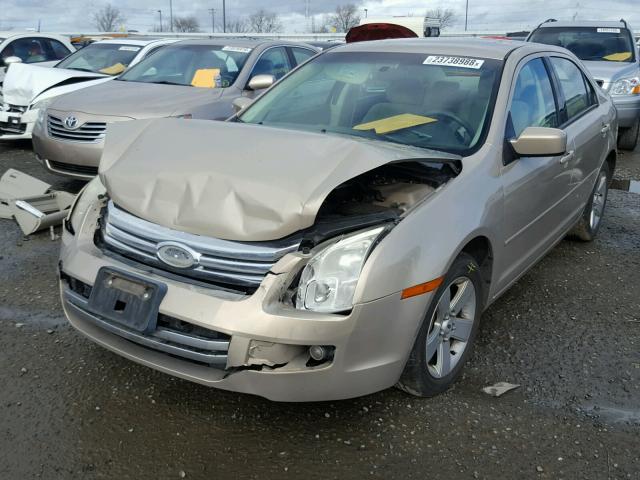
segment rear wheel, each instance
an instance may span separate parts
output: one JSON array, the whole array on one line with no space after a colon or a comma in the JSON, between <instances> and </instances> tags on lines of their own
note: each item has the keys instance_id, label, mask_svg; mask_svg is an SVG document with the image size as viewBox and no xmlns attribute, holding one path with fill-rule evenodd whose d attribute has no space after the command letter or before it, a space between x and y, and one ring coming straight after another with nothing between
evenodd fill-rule
<instances>
[{"instance_id":1,"label":"rear wheel","mask_svg":"<svg viewBox=\"0 0 640 480\"><path fill-rule=\"evenodd\" d=\"M456 380L471 352L476 335L482 310L483 296L483 284L477 263L470 255L463 253L454 261L441 286L437 291L424 319L413 348L397 387L413 395L429 397L445 391Z\"/></svg>"},{"instance_id":2,"label":"rear wheel","mask_svg":"<svg viewBox=\"0 0 640 480\"><path fill-rule=\"evenodd\" d=\"M619 133L618 142L618 148L629 151L633 151L637 146L640 134L640 118L637 118L633 126L628 128L620 129Z\"/></svg>"},{"instance_id":3,"label":"rear wheel","mask_svg":"<svg viewBox=\"0 0 640 480\"><path fill-rule=\"evenodd\" d=\"M569 234L580 240L588 242L593 241L599 230L604 212L608 195L609 175L609 168L606 161L600 171L590 198L580 219Z\"/></svg>"}]
</instances>

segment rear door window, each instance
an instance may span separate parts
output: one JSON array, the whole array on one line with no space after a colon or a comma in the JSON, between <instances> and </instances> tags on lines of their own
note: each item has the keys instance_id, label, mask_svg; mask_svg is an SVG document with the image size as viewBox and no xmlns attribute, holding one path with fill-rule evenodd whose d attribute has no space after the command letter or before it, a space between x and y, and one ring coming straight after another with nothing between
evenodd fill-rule
<instances>
[{"instance_id":1,"label":"rear door window","mask_svg":"<svg viewBox=\"0 0 640 480\"><path fill-rule=\"evenodd\" d=\"M46 41L48 44L52 54L54 60L60 60L68 56L72 52L68 48L59 41L54 39L47 39Z\"/></svg>"},{"instance_id":2,"label":"rear door window","mask_svg":"<svg viewBox=\"0 0 640 480\"><path fill-rule=\"evenodd\" d=\"M291 50L297 66L303 63L313 56L315 56L316 52L312 50L303 48L296 47L292 47Z\"/></svg>"},{"instance_id":3,"label":"rear door window","mask_svg":"<svg viewBox=\"0 0 640 480\"><path fill-rule=\"evenodd\" d=\"M580 69L571 61L565 58L557 57L552 57L551 62L561 87L564 98L564 108L568 122L581 115L594 104L595 96L595 92L586 86L591 87Z\"/></svg>"}]
</instances>

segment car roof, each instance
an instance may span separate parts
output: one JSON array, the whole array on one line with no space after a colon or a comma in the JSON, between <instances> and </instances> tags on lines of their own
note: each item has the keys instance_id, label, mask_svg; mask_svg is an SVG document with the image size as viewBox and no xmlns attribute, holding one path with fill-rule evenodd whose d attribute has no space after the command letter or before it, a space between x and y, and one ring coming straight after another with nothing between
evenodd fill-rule
<instances>
[{"instance_id":1,"label":"car roof","mask_svg":"<svg viewBox=\"0 0 640 480\"><path fill-rule=\"evenodd\" d=\"M539 26L538 28L563 27L588 27L621 28L628 28L628 25L626 25L621 21L547 21Z\"/></svg>"},{"instance_id":2,"label":"car roof","mask_svg":"<svg viewBox=\"0 0 640 480\"><path fill-rule=\"evenodd\" d=\"M58 39L63 38L68 40L70 38L66 35L47 33L43 33L32 31L16 31L10 30L12 31L0 31L0 38L7 39L16 36L44 37L45 38L56 38Z\"/></svg>"},{"instance_id":3,"label":"car roof","mask_svg":"<svg viewBox=\"0 0 640 480\"><path fill-rule=\"evenodd\" d=\"M201 45L232 46L252 48L264 45L308 45L303 42L297 42L276 40L255 38L237 37L232 38L226 37L225 38L207 39L191 39L179 41L176 45Z\"/></svg>"},{"instance_id":4,"label":"car roof","mask_svg":"<svg viewBox=\"0 0 640 480\"><path fill-rule=\"evenodd\" d=\"M330 52L351 52L415 53L465 56L503 60L513 51L519 48L526 48L527 44L523 42L511 40L505 40L470 38L424 38L394 39L360 42L342 45L333 48Z\"/></svg>"},{"instance_id":5,"label":"car roof","mask_svg":"<svg viewBox=\"0 0 640 480\"><path fill-rule=\"evenodd\" d=\"M158 42L163 41L167 41L171 42L171 40L176 41L172 39L155 38L153 39L140 39L118 38L101 40L94 42L96 44L116 44L125 45L144 46Z\"/></svg>"}]
</instances>

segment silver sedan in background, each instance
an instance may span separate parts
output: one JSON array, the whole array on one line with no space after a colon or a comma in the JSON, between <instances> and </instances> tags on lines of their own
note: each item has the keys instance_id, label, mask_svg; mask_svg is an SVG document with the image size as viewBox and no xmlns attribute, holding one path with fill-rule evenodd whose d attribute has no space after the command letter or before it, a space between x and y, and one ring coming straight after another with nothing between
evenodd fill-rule
<instances>
[{"instance_id":1,"label":"silver sedan in background","mask_svg":"<svg viewBox=\"0 0 640 480\"><path fill-rule=\"evenodd\" d=\"M88 179L96 175L108 125L120 121L164 117L195 119L223 120L235 114L233 101L242 97L253 99L299 64L314 56L319 50L306 44L298 43L236 38L232 39L181 41L162 49L124 73L115 80L68 94L53 101L46 112L42 111L32 133L35 153L47 169L55 173Z\"/></svg>"}]
</instances>

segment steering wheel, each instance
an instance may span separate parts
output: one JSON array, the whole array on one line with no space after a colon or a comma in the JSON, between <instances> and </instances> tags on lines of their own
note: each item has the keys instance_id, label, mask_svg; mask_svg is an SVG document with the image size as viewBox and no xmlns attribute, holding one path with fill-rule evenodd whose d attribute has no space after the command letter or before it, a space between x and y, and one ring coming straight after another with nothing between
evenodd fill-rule
<instances>
[{"instance_id":1,"label":"steering wheel","mask_svg":"<svg viewBox=\"0 0 640 480\"><path fill-rule=\"evenodd\" d=\"M435 117L442 122L451 126L455 136L459 140L465 145L469 144L473 138L475 131L468 122L449 112L435 111L424 114L424 116L431 117ZM456 124L459 128L453 128Z\"/></svg>"}]
</instances>

